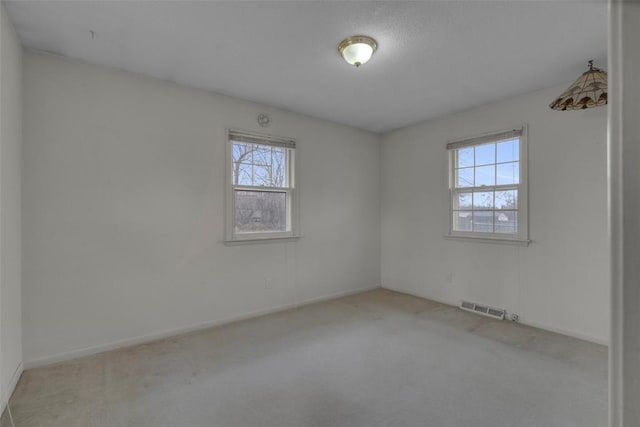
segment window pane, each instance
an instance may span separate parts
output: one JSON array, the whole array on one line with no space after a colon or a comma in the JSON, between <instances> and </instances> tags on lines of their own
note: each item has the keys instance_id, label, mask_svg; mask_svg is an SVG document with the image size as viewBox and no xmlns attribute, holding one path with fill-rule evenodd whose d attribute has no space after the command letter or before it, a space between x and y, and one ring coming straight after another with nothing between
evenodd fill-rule
<instances>
[{"instance_id":1,"label":"window pane","mask_svg":"<svg viewBox=\"0 0 640 427\"><path fill-rule=\"evenodd\" d=\"M264 145L254 144L254 150L253 156L254 160L254 164L259 165L271 165L271 151L273 147Z\"/></svg>"},{"instance_id":2,"label":"window pane","mask_svg":"<svg viewBox=\"0 0 640 427\"><path fill-rule=\"evenodd\" d=\"M495 186L495 168L494 164L489 166L475 167L475 186L478 187L483 185L490 186Z\"/></svg>"},{"instance_id":3,"label":"window pane","mask_svg":"<svg viewBox=\"0 0 640 427\"><path fill-rule=\"evenodd\" d=\"M517 198L518 192L517 190L509 190L505 191L495 191L495 209L518 209L518 202Z\"/></svg>"},{"instance_id":4,"label":"window pane","mask_svg":"<svg viewBox=\"0 0 640 427\"><path fill-rule=\"evenodd\" d=\"M233 142L233 162L240 162L251 163L252 160L253 144L245 143Z\"/></svg>"},{"instance_id":5,"label":"window pane","mask_svg":"<svg viewBox=\"0 0 640 427\"><path fill-rule=\"evenodd\" d=\"M453 229L457 231L472 231L472 223L473 213L470 211L453 211Z\"/></svg>"},{"instance_id":6,"label":"window pane","mask_svg":"<svg viewBox=\"0 0 640 427\"><path fill-rule=\"evenodd\" d=\"M243 163L233 163L233 183L237 185L252 185L253 180L252 177L252 165Z\"/></svg>"},{"instance_id":7,"label":"window pane","mask_svg":"<svg viewBox=\"0 0 640 427\"><path fill-rule=\"evenodd\" d=\"M457 150L457 161L456 168L469 167L474 166L474 150L473 146L468 148L462 148Z\"/></svg>"},{"instance_id":8,"label":"window pane","mask_svg":"<svg viewBox=\"0 0 640 427\"><path fill-rule=\"evenodd\" d=\"M473 211L473 232L484 232L491 233L493 232L494 212L492 211Z\"/></svg>"},{"instance_id":9,"label":"window pane","mask_svg":"<svg viewBox=\"0 0 640 427\"><path fill-rule=\"evenodd\" d=\"M497 163L519 161L519 139L514 139L512 140L505 141L497 144Z\"/></svg>"},{"instance_id":10,"label":"window pane","mask_svg":"<svg viewBox=\"0 0 640 427\"><path fill-rule=\"evenodd\" d=\"M235 200L235 226L236 232L262 232L287 231L286 216L286 193L282 192L272 192L250 191L234 190Z\"/></svg>"},{"instance_id":11,"label":"window pane","mask_svg":"<svg viewBox=\"0 0 640 427\"><path fill-rule=\"evenodd\" d=\"M466 168L462 169L456 169L456 187L470 187L474 186L474 168Z\"/></svg>"},{"instance_id":12,"label":"window pane","mask_svg":"<svg viewBox=\"0 0 640 427\"><path fill-rule=\"evenodd\" d=\"M484 210L489 209L493 209L494 205L494 192L493 191L489 192L477 192L473 193L473 209L482 209Z\"/></svg>"},{"instance_id":13,"label":"window pane","mask_svg":"<svg viewBox=\"0 0 640 427\"><path fill-rule=\"evenodd\" d=\"M287 168L287 150L284 148L272 147L272 170L272 186L279 187L288 187L286 168Z\"/></svg>"},{"instance_id":14,"label":"window pane","mask_svg":"<svg viewBox=\"0 0 640 427\"><path fill-rule=\"evenodd\" d=\"M267 145L233 142L233 184L238 185L265 186L274 187L286 187L287 183L286 179L287 175L287 149L279 147L274 147Z\"/></svg>"},{"instance_id":15,"label":"window pane","mask_svg":"<svg viewBox=\"0 0 640 427\"><path fill-rule=\"evenodd\" d=\"M466 210L464 209L472 210L472 193L458 193L454 195L454 209L459 210Z\"/></svg>"},{"instance_id":16,"label":"window pane","mask_svg":"<svg viewBox=\"0 0 640 427\"><path fill-rule=\"evenodd\" d=\"M270 166L253 165L253 184L251 185L258 186L267 186L271 187L275 185L272 184L272 171Z\"/></svg>"},{"instance_id":17,"label":"window pane","mask_svg":"<svg viewBox=\"0 0 640 427\"><path fill-rule=\"evenodd\" d=\"M495 233L506 233L513 234L517 233L517 211L495 211Z\"/></svg>"},{"instance_id":18,"label":"window pane","mask_svg":"<svg viewBox=\"0 0 640 427\"><path fill-rule=\"evenodd\" d=\"M475 164L476 166L480 165L495 164L496 159L495 156L495 151L496 143L491 143L489 144L479 145L475 147Z\"/></svg>"},{"instance_id":19,"label":"window pane","mask_svg":"<svg viewBox=\"0 0 640 427\"><path fill-rule=\"evenodd\" d=\"M511 163L497 164L497 185L519 184L519 162L513 162Z\"/></svg>"}]
</instances>

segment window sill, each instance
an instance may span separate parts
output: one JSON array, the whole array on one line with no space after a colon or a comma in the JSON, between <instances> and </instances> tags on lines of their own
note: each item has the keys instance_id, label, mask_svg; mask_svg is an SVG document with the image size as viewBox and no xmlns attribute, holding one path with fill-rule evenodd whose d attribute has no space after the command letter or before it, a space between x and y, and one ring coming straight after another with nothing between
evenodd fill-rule
<instances>
[{"instance_id":1,"label":"window sill","mask_svg":"<svg viewBox=\"0 0 640 427\"><path fill-rule=\"evenodd\" d=\"M275 243L282 242L286 242L297 241L303 236L297 235L296 236L274 237L263 237L249 238L230 240L223 240L222 243L226 246L233 246L247 244Z\"/></svg>"},{"instance_id":2,"label":"window sill","mask_svg":"<svg viewBox=\"0 0 640 427\"><path fill-rule=\"evenodd\" d=\"M503 244L521 246L528 246L532 241L528 239L513 238L509 238L489 236L482 236L460 235L456 235L448 234L444 236L447 240L462 241L468 241L482 243L488 243Z\"/></svg>"}]
</instances>

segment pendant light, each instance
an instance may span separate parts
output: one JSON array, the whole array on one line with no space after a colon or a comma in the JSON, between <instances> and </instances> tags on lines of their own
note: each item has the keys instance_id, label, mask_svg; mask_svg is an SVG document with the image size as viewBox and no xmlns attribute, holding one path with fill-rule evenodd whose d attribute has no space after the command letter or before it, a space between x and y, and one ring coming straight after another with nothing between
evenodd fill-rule
<instances>
[{"instance_id":1,"label":"pendant light","mask_svg":"<svg viewBox=\"0 0 640 427\"><path fill-rule=\"evenodd\" d=\"M585 72L566 90L554 101L549 105L552 109L561 111L587 109L607 104L607 93L608 89L607 82L607 72L594 66L592 59L588 63L589 69Z\"/></svg>"}]
</instances>

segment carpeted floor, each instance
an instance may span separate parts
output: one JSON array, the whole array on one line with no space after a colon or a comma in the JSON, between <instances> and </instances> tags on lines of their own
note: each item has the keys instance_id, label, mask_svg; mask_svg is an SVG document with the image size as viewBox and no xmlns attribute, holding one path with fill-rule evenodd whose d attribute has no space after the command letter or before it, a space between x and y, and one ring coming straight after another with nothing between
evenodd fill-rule
<instances>
[{"instance_id":1,"label":"carpeted floor","mask_svg":"<svg viewBox=\"0 0 640 427\"><path fill-rule=\"evenodd\" d=\"M25 371L10 402L16 427L89 427L118 426L143 427L308 427L316 426L509 427L605 427L607 422L607 351L605 347L516 324L485 318L434 302L385 290L377 290L146 344ZM5 410L0 427L11 426Z\"/></svg>"}]
</instances>

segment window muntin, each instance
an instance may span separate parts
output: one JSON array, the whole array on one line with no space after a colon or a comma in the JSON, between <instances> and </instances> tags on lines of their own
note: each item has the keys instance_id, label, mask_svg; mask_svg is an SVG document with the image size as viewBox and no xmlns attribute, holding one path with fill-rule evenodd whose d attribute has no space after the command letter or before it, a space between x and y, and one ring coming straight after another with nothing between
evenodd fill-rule
<instances>
[{"instance_id":1,"label":"window muntin","mask_svg":"<svg viewBox=\"0 0 640 427\"><path fill-rule=\"evenodd\" d=\"M504 238L509 239L526 239L527 228L524 201L526 187L523 182L524 145L523 130L512 130L447 144L451 160L450 192L451 196L450 213L450 235L456 236Z\"/></svg>"},{"instance_id":2,"label":"window muntin","mask_svg":"<svg viewBox=\"0 0 640 427\"><path fill-rule=\"evenodd\" d=\"M264 238L294 237L294 181L293 176L295 142L290 140L235 131L229 131L229 148L228 171L229 175L227 219L227 240L250 240Z\"/></svg>"}]
</instances>

